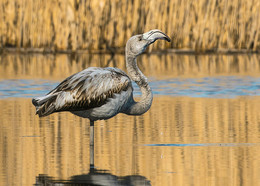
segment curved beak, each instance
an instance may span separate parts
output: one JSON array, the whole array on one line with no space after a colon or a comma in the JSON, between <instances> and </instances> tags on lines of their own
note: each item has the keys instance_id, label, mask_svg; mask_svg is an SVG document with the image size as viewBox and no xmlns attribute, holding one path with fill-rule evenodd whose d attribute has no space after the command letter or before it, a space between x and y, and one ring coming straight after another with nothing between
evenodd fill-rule
<instances>
[{"instance_id":1,"label":"curved beak","mask_svg":"<svg viewBox=\"0 0 260 186\"><path fill-rule=\"evenodd\" d=\"M166 34L161 31L157 29L153 29L155 30L150 30L150 31L143 34L143 39L149 41L149 44L156 42L155 41L159 39L168 41L169 43L171 40Z\"/></svg>"}]
</instances>

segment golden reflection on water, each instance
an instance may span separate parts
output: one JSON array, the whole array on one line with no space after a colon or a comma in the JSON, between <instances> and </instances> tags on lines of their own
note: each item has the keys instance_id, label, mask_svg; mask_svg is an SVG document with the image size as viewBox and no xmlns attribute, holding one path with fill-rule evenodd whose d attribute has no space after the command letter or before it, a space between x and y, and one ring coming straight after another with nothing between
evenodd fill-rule
<instances>
[{"instance_id":1,"label":"golden reflection on water","mask_svg":"<svg viewBox=\"0 0 260 186\"><path fill-rule=\"evenodd\" d=\"M232 99L197 98L160 96L155 98L151 110L142 116L134 117L121 114L107 121L97 121L95 127L95 166L99 169L108 170L111 174L119 176L134 175L140 175L151 181L151 185L255 185L259 184L260 162L259 156L260 152L260 114L259 109L260 97L240 97ZM88 120L81 119L69 113L57 113L41 119L34 115L34 110L30 99L22 98L18 99L0 99L0 108L1 112L0 139L1 184L6 185L33 185L38 174L45 174L60 179L68 179L73 175L87 174L89 170L89 124ZM191 144L186 146L147 146L147 144ZM193 146L192 144L205 144L202 146Z\"/></svg>"},{"instance_id":2,"label":"golden reflection on water","mask_svg":"<svg viewBox=\"0 0 260 186\"><path fill-rule=\"evenodd\" d=\"M168 54L166 55L141 55L139 61L139 66L145 75L158 79L170 77L190 77L188 78L196 77L213 76L224 75L228 76L233 75L242 75L259 76L260 70L260 55L182 55ZM50 54L49 55L33 54L24 55L12 54L0 55L0 79L57 79L61 80L70 75L91 66L104 67L110 66L113 67L117 67L125 71L124 55L116 55L111 58L111 55L85 54L74 55L58 54L54 55Z\"/></svg>"},{"instance_id":3,"label":"golden reflection on water","mask_svg":"<svg viewBox=\"0 0 260 186\"><path fill-rule=\"evenodd\" d=\"M107 121L98 121L95 127L95 167L100 170L107 170L111 174L118 176L139 175L151 181L151 185L240 185L256 185L260 183L260 147L260 114L259 109L260 97L256 96L237 97L233 99L176 97L160 95L155 97L151 109L142 116L134 117L121 114ZM89 173L89 121L75 116L69 113L58 113L39 119L36 115L30 99L9 97L8 99L0 99L0 182L4 185L33 185L37 176L42 173L60 179L68 180L72 176L85 174ZM139 65L142 70L149 78L162 79L179 77L192 78L216 76L260 76L260 55L254 55L179 55L170 54L166 55L147 55L141 56ZM0 80L13 79L43 79L59 81L70 75L90 66L114 66L125 70L124 55L115 55L113 59L108 55L97 55L93 54L73 55L58 54L54 55L42 55L38 54L28 55L7 54L0 56ZM179 144L187 146L160 146L156 144Z\"/></svg>"}]
</instances>

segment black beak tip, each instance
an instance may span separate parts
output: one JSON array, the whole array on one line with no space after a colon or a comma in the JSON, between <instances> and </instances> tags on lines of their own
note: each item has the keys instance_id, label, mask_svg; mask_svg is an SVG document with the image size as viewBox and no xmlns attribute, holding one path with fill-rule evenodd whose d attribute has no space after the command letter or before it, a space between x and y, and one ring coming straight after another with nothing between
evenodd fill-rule
<instances>
[{"instance_id":1,"label":"black beak tip","mask_svg":"<svg viewBox=\"0 0 260 186\"><path fill-rule=\"evenodd\" d=\"M165 33L164 35L164 39L168 42L171 42L171 39L169 37L169 35L168 37Z\"/></svg>"}]
</instances>

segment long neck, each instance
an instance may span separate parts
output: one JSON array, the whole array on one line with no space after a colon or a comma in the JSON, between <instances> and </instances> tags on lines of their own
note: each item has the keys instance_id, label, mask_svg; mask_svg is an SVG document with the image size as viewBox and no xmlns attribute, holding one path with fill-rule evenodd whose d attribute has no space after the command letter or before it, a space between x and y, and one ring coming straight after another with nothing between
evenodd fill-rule
<instances>
[{"instance_id":1,"label":"long neck","mask_svg":"<svg viewBox=\"0 0 260 186\"><path fill-rule=\"evenodd\" d=\"M147 79L144 75L140 70L137 65L136 58L126 54L126 65L128 73L131 79L136 82L139 87L140 87L142 95L141 99L139 102L135 102L135 100L133 103L127 111L126 114L133 115L140 115L148 111L151 106L153 98L152 92L150 87L148 84Z\"/></svg>"}]
</instances>

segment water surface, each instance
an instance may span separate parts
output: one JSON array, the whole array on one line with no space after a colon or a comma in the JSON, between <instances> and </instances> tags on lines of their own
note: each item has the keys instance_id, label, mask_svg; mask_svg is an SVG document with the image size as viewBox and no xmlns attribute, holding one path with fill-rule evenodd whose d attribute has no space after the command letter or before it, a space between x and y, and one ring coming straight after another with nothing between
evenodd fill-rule
<instances>
[{"instance_id":1,"label":"water surface","mask_svg":"<svg viewBox=\"0 0 260 186\"><path fill-rule=\"evenodd\" d=\"M90 66L116 66L124 70L124 56L118 55L113 58L108 55L82 55L78 56L60 55L11 55L0 56L0 160L1 164L0 181L4 185L33 185L37 180L61 180L59 181L86 179L91 180L92 184L101 184L98 180L102 180L102 184L140 185L242 185L258 185L260 169L259 147L260 143L260 115L259 111L260 99L259 93L260 79L260 55L242 55L236 56L214 55L191 56L181 55L145 55L140 60L139 66L147 76L155 95L152 107L147 113L141 116L128 116L121 114L109 120L96 122L95 129L95 170L90 171L89 142L89 121L75 116L69 113L58 113L42 118L35 117L35 110L31 103L31 97L42 95L46 93L66 77ZM134 83L136 89L135 96L140 97L140 92Z\"/></svg>"},{"instance_id":2,"label":"water surface","mask_svg":"<svg viewBox=\"0 0 260 186\"><path fill-rule=\"evenodd\" d=\"M248 76L244 77L236 76L221 76L219 77L214 77L192 78L174 78L161 80L157 80L154 78L150 78L150 85L153 91L154 95L161 96L181 96L198 97L221 98L234 98L238 96L260 96L260 78ZM46 94L50 90L56 87L60 83L57 81L40 79L36 80L20 79L16 79L14 80L0 80L0 95L2 98L17 97L23 97L30 98L36 96L40 96ZM141 93L137 85L133 82L134 87L136 96L140 96Z\"/></svg>"}]
</instances>

